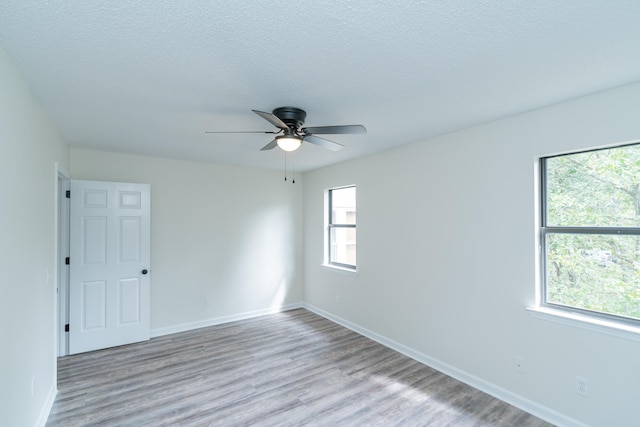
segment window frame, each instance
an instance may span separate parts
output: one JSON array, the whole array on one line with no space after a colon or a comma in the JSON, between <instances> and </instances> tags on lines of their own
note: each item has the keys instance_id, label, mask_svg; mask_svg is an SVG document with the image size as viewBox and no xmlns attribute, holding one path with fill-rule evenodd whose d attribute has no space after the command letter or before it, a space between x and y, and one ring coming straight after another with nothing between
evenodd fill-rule
<instances>
[{"instance_id":1,"label":"window frame","mask_svg":"<svg viewBox=\"0 0 640 427\"><path fill-rule=\"evenodd\" d=\"M355 184L337 187L333 187L326 190L325 216L326 220L325 249L325 265L331 267L337 268L350 271L357 271L357 260L355 265L332 261L332 249L333 245L332 234L332 230L337 229L343 229L350 228L356 231L357 217L357 189ZM356 196L356 218L353 224L339 223L335 223L332 221L333 199L333 190L340 190L348 188L354 188ZM357 246L357 237L356 239L356 248ZM357 258L357 249L356 251L356 260Z\"/></svg>"},{"instance_id":2,"label":"window frame","mask_svg":"<svg viewBox=\"0 0 640 427\"><path fill-rule=\"evenodd\" d=\"M547 189L548 179L548 173L547 160L550 159L578 154L608 150L640 144L637 142L599 148L589 149L541 157L539 159L539 183L540 187L539 210L539 243L540 247L539 256L540 279L538 284L539 296L537 305L541 308L559 312L570 317L576 315L583 318L587 321L624 327L640 328L640 319L556 303L547 300L548 290L547 247L547 236L554 234L589 235L595 235L640 236L640 227L620 226L548 226L548 193Z\"/></svg>"}]
</instances>

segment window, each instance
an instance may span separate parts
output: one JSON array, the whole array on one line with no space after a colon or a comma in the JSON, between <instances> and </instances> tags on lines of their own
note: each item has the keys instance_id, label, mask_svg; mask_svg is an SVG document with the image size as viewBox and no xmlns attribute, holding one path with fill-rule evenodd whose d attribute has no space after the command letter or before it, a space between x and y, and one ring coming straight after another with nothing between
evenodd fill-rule
<instances>
[{"instance_id":1,"label":"window","mask_svg":"<svg viewBox=\"0 0 640 427\"><path fill-rule=\"evenodd\" d=\"M541 159L541 197L542 291L542 305L548 307L599 318L640 325L640 145L627 145L613 148L595 150L551 157Z\"/></svg>"},{"instance_id":2,"label":"window","mask_svg":"<svg viewBox=\"0 0 640 427\"><path fill-rule=\"evenodd\" d=\"M333 266L355 270L356 266L356 186L328 189L326 201L327 221L326 234L326 256L327 264Z\"/></svg>"}]
</instances>

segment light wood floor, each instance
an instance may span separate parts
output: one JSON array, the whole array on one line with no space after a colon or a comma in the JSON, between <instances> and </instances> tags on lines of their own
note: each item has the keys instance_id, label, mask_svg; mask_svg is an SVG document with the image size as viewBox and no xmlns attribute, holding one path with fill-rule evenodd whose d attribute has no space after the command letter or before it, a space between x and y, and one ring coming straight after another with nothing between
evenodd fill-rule
<instances>
[{"instance_id":1,"label":"light wood floor","mask_svg":"<svg viewBox=\"0 0 640 427\"><path fill-rule=\"evenodd\" d=\"M156 338L146 342L61 358L58 362L59 391L46 426L303 426L547 426L550 425L520 410L304 309L277 314Z\"/></svg>"}]
</instances>

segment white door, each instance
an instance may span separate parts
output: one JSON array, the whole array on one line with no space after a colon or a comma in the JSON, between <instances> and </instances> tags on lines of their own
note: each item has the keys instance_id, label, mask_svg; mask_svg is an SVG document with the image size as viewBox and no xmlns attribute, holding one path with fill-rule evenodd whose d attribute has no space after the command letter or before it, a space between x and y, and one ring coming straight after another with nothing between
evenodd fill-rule
<instances>
[{"instance_id":1,"label":"white door","mask_svg":"<svg viewBox=\"0 0 640 427\"><path fill-rule=\"evenodd\" d=\"M72 354L147 340L150 335L150 186L146 184L137 184L71 180L70 201L70 279L69 320L69 352Z\"/></svg>"}]
</instances>

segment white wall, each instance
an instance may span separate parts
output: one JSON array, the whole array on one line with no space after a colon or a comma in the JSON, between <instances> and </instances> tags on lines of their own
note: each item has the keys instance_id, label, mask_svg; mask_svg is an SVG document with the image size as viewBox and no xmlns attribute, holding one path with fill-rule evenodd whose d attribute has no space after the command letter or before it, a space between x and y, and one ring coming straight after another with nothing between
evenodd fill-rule
<instances>
[{"instance_id":1,"label":"white wall","mask_svg":"<svg viewBox=\"0 0 640 427\"><path fill-rule=\"evenodd\" d=\"M78 149L71 149L71 175L76 179L149 183L151 187L151 333L156 335L265 312L302 301L302 178L296 184L284 183L281 173L277 172ZM205 308L204 299L209 298L210 306Z\"/></svg>"},{"instance_id":2,"label":"white wall","mask_svg":"<svg viewBox=\"0 0 640 427\"><path fill-rule=\"evenodd\" d=\"M64 168L68 167L68 150L4 50L0 47L0 299L0 340L2 347L0 354L0 424L8 426L32 426L44 421L55 394L56 367L55 362L56 349L55 334L55 244L56 238L55 209L56 161Z\"/></svg>"},{"instance_id":3,"label":"white wall","mask_svg":"<svg viewBox=\"0 0 640 427\"><path fill-rule=\"evenodd\" d=\"M640 340L631 340L531 317L525 308L535 303L535 161L538 156L640 139L640 84L635 84L472 128L305 174L305 301L311 306L395 343L485 388L559 423L581 422L595 426L640 426L638 407L640 374ZM327 187L357 184L358 275L340 273L321 267L323 246L323 192ZM573 393L575 375L589 379L590 396L586 398ZM514 372L514 357L523 358L525 373Z\"/></svg>"}]
</instances>

